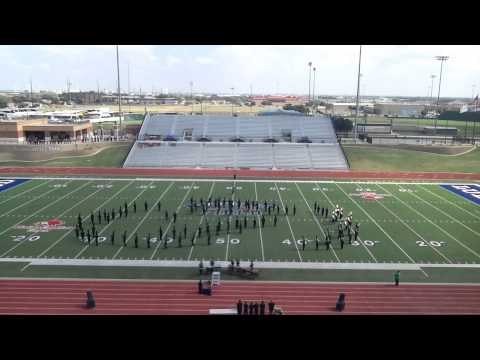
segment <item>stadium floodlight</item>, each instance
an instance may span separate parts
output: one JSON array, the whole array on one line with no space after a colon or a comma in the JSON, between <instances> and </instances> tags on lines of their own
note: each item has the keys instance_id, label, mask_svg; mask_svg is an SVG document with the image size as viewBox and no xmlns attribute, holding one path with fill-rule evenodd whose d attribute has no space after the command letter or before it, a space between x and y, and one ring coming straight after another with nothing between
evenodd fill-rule
<instances>
[{"instance_id":1,"label":"stadium floodlight","mask_svg":"<svg viewBox=\"0 0 480 360\"><path fill-rule=\"evenodd\" d=\"M442 76L443 67L443 63L449 59L449 56L435 56L435 59L439 61L440 61L441 65L440 69L439 84L438 90L437 103L436 105L438 113L440 113L439 102L441 86ZM437 116L435 119L434 133L436 136L437 120Z\"/></svg>"},{"instance_id":2,"label":"stadium floodlight","mask_svg":"<svg viewBox=\"0 0 480 360\"><path fill-rule=\"evenodd\" d=\"M434 84L434 80L436 77L436 75L432 75L434 74L430 75L432 83L431 81L431 85L430 93L431 103L432 108L433 106L433 92Z\"/></svg>"},{"instance_id":3,"label":"stadium floodlight","mask_svg":"<svg viewBox=\"0 0 480 360\"><path fill-rule=\"evenodd\" d=\"M194 108L193 93L193 83L194 82L190 81L190 93L192 104L192 116L194 113Z\"/></svg>"},{"instance_id":4,"label":"stadium floodlight","mask_svg":"<svg viewBox=\"0 0 480 360\"><path fill-rule=\"evenodd\" d=\"M315 100L315 87L316 71L316 67L314 67L313 70L313 78L312 95L312 99L314 103Z\"/></svg>"},{"instance_id":5,"label":"stadium floodlight","mask_svg":"<svg viewBox=\"0 0 480 360\"><path fill-rule=\"evenodd\" d=\"M121 100L120 81L120 77L119 58L119 52L118 45L116 45L116 50L117 70L117 84L118 98L119 118L119 124L120 130L117 126L117 139L118 141L118 136L119 130L121 134L122 124L122 119L121 104Z\"/></svg>"},{"instance_id":6,"label":"stadium floodlight","mask_svg":"<svg viewBox=\"0 0 480 360\"><path fill-rule=\"evenodd\" d=\"M311 70L312 62L310 62L308 63L309 69L309 87L308 100L310 103L311 95Z\"/></svg>"},{"instance_id":7,"label":"stadium floodlight","mask_svg":"<svg viewBox=\"0 0 480 360\"><path fill-rule=\"evenodd\" d=\"M362 45L360 45L359 56L358 70L357 83L356 107L355 113L354 130L354 140L356 144L357 138L357 123L359 107L360 84L361 70L361 63Z\"/></svg>"}]
</instances>

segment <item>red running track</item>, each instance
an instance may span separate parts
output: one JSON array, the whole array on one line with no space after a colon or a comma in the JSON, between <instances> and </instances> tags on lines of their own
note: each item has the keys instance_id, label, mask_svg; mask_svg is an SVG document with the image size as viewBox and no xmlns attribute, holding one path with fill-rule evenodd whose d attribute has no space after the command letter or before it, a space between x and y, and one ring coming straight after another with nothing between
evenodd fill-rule
<instances>
[{"instance_id":1,"label":"red running track","mask_svg":"<svg viewBox=\"0 0 480 360\"><path fill-rule=\"evenodd\" d=\"M247 178L310 178L333 179L374 179L379 180L383 179L396 180L480 180L480 173L426 172L389 172L355 171L348 170L340 171L317 171L313 170L299 171L295 170L291 171L285 170L262 170L242 169L238 170L228 169L183 169L163 168L159 169L145 168L110 168L88 167L0 167L0 174L7 175L7 174L58 175L66 176L81 175L104 176L161 176L166 177L170 176L177 177L231 177L236 173L238 177Z\"/></svg>"},{"instance_id":2,"label":"red running track","mask_svg":"<svg viewBox=\"0 0 480 360\"><path fill-rule=\"evenodd\" d=\"M341 314L480 314L480 286L470 285L425 285L401 284L398 288L391 284L317 283L254 282L223 282L220 286L215 288L212 296L199 295L197 282L157 281L55 280L32 280L0 280L0 314L73 314L124 315L128 314L143 315L205 315L213 308L234 308L239 298L245 301L268 301L272 300L288 314L316 315L339 314L333 310L340 291L346 294L346 310ZM97 308L89 310L84 308L87 288L92 290L97 304Z\"/></svg>"}]
</instances>

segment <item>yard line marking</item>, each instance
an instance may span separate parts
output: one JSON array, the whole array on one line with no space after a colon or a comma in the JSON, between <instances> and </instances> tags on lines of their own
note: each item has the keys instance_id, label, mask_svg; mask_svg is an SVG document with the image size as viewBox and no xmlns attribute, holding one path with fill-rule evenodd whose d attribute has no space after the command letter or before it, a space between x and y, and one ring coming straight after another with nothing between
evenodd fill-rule
<instances>
[{"instance_id":1,"label":"yard line marking","mask_svg":"<svg viewBox=\"0 0 480 360\"><path fill-rule=\"evenodd\" d=\"M198 234L198 227L195 232L193 244L191 247L187 260L188 261L190 260L193 252L194 246L194 245L196 242ZM215 182L212 182L212 185L209 192L208 197L209 198L210 198L213 192L213 187L214 189ZM206 216L206 213L202 215L202 216L198 226L199 227L201 226Z\"/></svg>"},{"instance_id":2,"label":"yard line marking","mask_svg":"<svg viewBox=\"0 0 480 360\"><path fill-rule=\"evenodd\" d=\"M361 237L359 235L358 238L359 239L361 244L363 247L372 258L375 262L378 262L374 255L364 243L365 242L361 241ZM321 188L322 187L318 184L320 183L315 183L316 186L320 188L320 191L331 205L333 209L335 205L334 204L331 200Z\"/></svg>"},{"instance_id":3,"label":"yard line marking","mask_svg":"<svg viewBox=\"0 0 480 360\"><path fill-rule=\"evenodd\" d=\"M85 201L94 195L99 191L102 189L99 189L97 190L86 197L85 197L79 202L77 202L72 206L60 214L55 216L56 217L61 217L66 213L67 213L77 206ZM28 239L24 239L15 246L9 250L8 249L7 253L13 250L25 242ZM29 237L33 236L41 232L37 231L30 235ZM83 186L78 189L82 188L92 182L90 181ZM5 253L0 256L0 257L4 257ZM74 229L72 229L67 232L69 233Z\"/></svg>"},{"instance_id":4,"label":"yard line marking","mask_svg":"<svg viewBox=\"0 0 480 360\"><path fill-rule=\"evenodd\" d=\"M423 202L427 204L437 210L443 214L447 216L454 221L458 223L468 230L480 237L480 233L472 229L464 224L463 223L447 213L440 209L434 205L424 200L420 197L417 195L413 193L408 193L411 195L419 199Z\"/></svg>"},{"instance_id":5,"label":"yard line marking","mask_svg":"<svg viewBox=\"0 0 480 360\"><path fill-rule=\"evenodd\" d=\"M474 214L473 211L471 212L467 210L453 202L431 191L427 189L420 185L418 185L420 188L430 193L440 199L449 203L453 205L459 209L476 218L480 220L480 217ZM444 190L447 191L449 190Z\"/></svg>"},{"instance_id":6,"label":"yard line marking","mask_svg":"<svg viewBox=\"0 0 480 360\"><path fill-rule=\"evenodd\" d=\"M0 258L5 256L7 254L14 250L22 244L26 242L30 237L35 235L39 233L39 231L37 231L32 234L25 239L19 242L6 251L1 255L0 254ZM53 204L71 194L83 188L90 183L92 182L90 181L89 181L75 190L58 199L52 203L46 206L54 205ZM74 206L57 216L59 217L73 208ZM32 216L36 214L35 213L27 217L28 218ZM39 211L43 209L43 208L39 210ZM8 230L8 229L4 231L4 232Z\"/></svg>"},{"instance_id":7,"label":"yard line marking","mask_svg":"<svg viewBox=\"0 0 480 360\"><path fill-rule=\"evenodd\" d=\"M286 218L288 225L290 229L291 234L296 248L300 261L303 262L303 260L297 245L297 242L292 228L290 223L288 215L285 214L285 218ZM279 196L279 199L282 205L284 212L285 213L285 207L276 182L274 182L277 192Z\"/></svg>"},{"instance_id":8,"label":"yard line marking","mask_svg":"<svg viewBox=\"0 0 480 360\"><path fill-rule=\"evenodd\" d=\"M138 229L148 217L149 215L155 208L159 202L170 189L174 183L175 182L171 182L167 188L165 189L157 200L150 208L137 225L132 231L130 235L126 240L125 244L129 243L128 242L134 235ZM111 259L115 259L118 255L126 246L122 245L114 255Z\"/></svg>"},{"instance_id":9,"label":"yard line marking","mask_svg":"<svg viewBox=\"0 0 480 360\"><path fill-rule=\"evenodd\" d=\"M230 240L230 233L228 233L227 236L227 243L226 250L225 261L229 260L228 259L229 246ZM235 196L236 184L235 186L236 181L234 179L234 184L232 188L232 194L231 199L233 203L233 201ZM231 217L229 214L227 222L230 222Z\"/></svg>"},{"instance_id":10,"label":"yard line marking","mask_svg":"<svg viewBox=\"0 0 480 360\"><path fill-rule=\"evenodd\" d=\"M396 196L396 195L384 188L380 186L379 187L384 191L385 191L390 194L399 201L407 206L420 215L440 230L445 234L458 243L463 247L468 250L473 254L480 258L480 254L479 254L469 247L457 239L437 224L426 217L421 213L415 209L411 207L402 200Z\"/></svg>"},{"instance_id":11,"label":"yard line marking","mask_svg":"<svg viewBox=\"0 0 480 360\"><path fill-rule=\"evenodd\" d=\"M262 261L265 261L264 251L263 238L261 227L260 225L259 227L259 231L261 247L262 257ZM255 195L255 199L258 203L258 198L257 187L256 182L254 182ZM257 217L259 225L261 222L260 218L257 212Z\"/></svg>"},{"instance_id":12,"label":"yard line marking","mask_svg":"<svg viewBox=\"0 0 480 360\"><path fill-rule=\"evenodd\" d=\"M69 230L53 243L38 255L35 257L40 257L44 255L46 253L69 234L74 230L72 229L70 230ZM59 217L64 215L63 214L70 211L77 206L87 200L98 192L104 189L100 188L99 189L89 195L61 214L60 213ZM29 263L21 269L21 273L22 272L31 265ZM87 216L83 218L85 219L89 216ZM94 210L97 211L97 209ZM69 258L68 256L67 259Z\"/></svg>"},{"instance_id":13,"label":"yard line marking","mask_svg":"<svg viewBox=\"0 0 480 360\"><path fill-rule=\"evenodd\" d=\"M180 209L188 195L191 191L192 190L195 183L196 182L192 182L190 186L188 191L185 194L182 200L178 206L176 210L177 214L178 213ZM162 240L163 239L159 239L158 243L151 256L150 259L151 260L153 259L159 247ZM172 218L169 223L163 235L163 238L166 238L170 227L173 222L173 218ZM174 181L171 182L174 183Z\"/></svg>"},{"instance_id":14,"label":"yard line marking","mask_svg":"<svg viewBox=\"0 0 480 360\"><path fill-rule=\"evenodd\" d=\"M132 180L131 182L123 187L113 195L110 197L95 209L94 210L95 213L97 211L107 203L110 201L115 199L117 195L121 193L124 189L131 185L134 181ZM72 229L63 235L56 241L43 251L36 257L41 257L49 251L74 230ZM86 216L82 219L84 220L88 219L88 216Z\"/></svg>"},{"instance_id":15,"label":"yard line marking","mask_svg":"<svg viewBox=\"0 0 480 360\"><path fill-rule=\"evenodd\" d=\"M5 216L18 209L32 202L42 198L52 192L61 189L59 188L52 188L52 189L46 192L41 195L35 197L30 200L25 202L18 206L0 215L0 218ZM0 235L2 234L1 232Z\"/></svg>"},{"instance_id":16,"label":"yard line marking","mask_svg":"<svg viewBox=\"0 0 480 360\"><path fill-rule=\"evenodd\" d=\"M43 182L27 190L9 198L1 202L0 201L0 205L4 204L4 203L9 201L19 196L21 196L43 185L47 184L54 180L48 180L50 181Z\"/></svg>"},{"instance_id":17,"label":"yard line marking","mask_svg":"<svg viewBox=\"0 0 480 360\"><path fill-rule=\"evenodd\" d=\"M359 209L367 215L374 224L376 224L379 229L397 246L397 248L401 250L404 254L411 262L415 264L416 263L405 250L398 245L395 241L378 223L362 206L358 204L358 202L354 199L348 196L348 194L337 184L335 184L352 202L356 204ZM427 273L420 269L425 275L427 277L429 277Z\"/></svg>"},{"instance_id":18,"label":"yard line marking","mask_svg":"<svg viewBox=\"0 0 480 360\"><path fill-rule=\"evenodd\" d=\"M450 259L441 252L435 247L431 245L428 241L419 234L396 214L391 210L384 205L381 201L377 201L375 202L379 204L387 211L394 216L404 225L410 230L419 238L423 240L429 247L435 251L446 260L450 263L453 263ZM379 186L383 191L387 191L380 186Z\"/></svg>"},{"instance_id":19,"label":"yard line marking","mask_svg":"<svg viewBox=\"0 0 480 360\"><path fill-rule=\"evenodd\" d=\"M150 182L145 189L143 189L140 193L136 195L136 197L127 204L127 208L129 206L145 192L148 188L151 183L152 182ZM87 250L90 245L88 244L87 244L74 256L74 260L75 259L82 254L86 250ZM100 230L99 235L103 233L110 225L114 223L114 221L111 221ZM94 211L96 211L100 209L103 205L107 203L111 200L115 200L114 196L111 199L107 200ZM133 180L123 188L119 191L121 191L132 184L135 181ZM89 217L85 217L86 220Z\"/></svg>"},{"instance_id":20,"label":"yard line marking","mask_svg":"<svg viewBox=\"0 0 480 360\"><path fill-rule=\"evenodd\" d=\"M0 232L0 235L2 235L16 226L20 224L30 218L34 216L38 213L54 204L75 192L79 190L88 184L90 182L87 182L87 183L80 187L76 189L71 191L63 196L41 208L17 223L5 229L4 231ZM50 192L51 191L46 193L33 200L35 200L42 197L48 193ZM55 188L50 191L59 190L57 189L59 188ZM27 202L20 206L26 205L29 202ZM0 257L2 256L1 254Z\"/></svg>"},{"instance_id":21,"label":"yard line marking","mask_svg":"<svg viewBox=\"0 0 480 360\"><path fill-rule=\"evenodd\" d=\"M298 183L295 183L296 186L298 190L305 202L313 218L317 224L322 233L322 234L325 238L325 233L323 229L315 215L312 210L303 193L298 185ZM332 250L334 255L338 262L341 262L334 249L332 245Z\"/></svg>"}]
</instances>

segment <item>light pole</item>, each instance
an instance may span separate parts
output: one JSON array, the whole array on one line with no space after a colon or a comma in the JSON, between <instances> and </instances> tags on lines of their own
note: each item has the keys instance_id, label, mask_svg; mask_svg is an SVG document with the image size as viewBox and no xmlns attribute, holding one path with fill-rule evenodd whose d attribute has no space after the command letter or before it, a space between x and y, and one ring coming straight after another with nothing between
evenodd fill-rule
<instances>
[{"instance_id":1,"label":"light pole","mask_svg":"<svg viewBox=\"0 0 480 360\"><path fill-rule=\"evenodd\" d=\"M119 126L120 128L117 127L117 139L118 141L118 137L119 131L121 135L122 123L122 119L121 104L121 100L120 81L120 77L119 58L119 52L118 45L116 45L116 50L117 70L117 84L118 98L119 118Z\"/></svg>"},{"instance_id":2,"label":"light pole","mask_svg":"<svg viewBox=\"0 0 480 360\"><path fill-rule=\"evenodd\" d=\"M310 62L308 63L309 69L309 87L308 100L310 103L311 93L311 70L312 62Z\"/></svg>"},{"instance_id":3,"label":"light pole","mask_svg":"<svg viewBox=\"0 0 480 360\"><path fill-rule=\"evenodd\" d=\"M436 107L437 105L437 110L440 114L439 107L439 102L441 86L442 75L443 67L443 62L448 60L449 58L449 56L435 56L435 59L440 61L441 63L440 71L439 84L438 91L437 102ZM434 133L436 136L437 122L437 116L435 119L435 128Z\"/></svg>"},{"instance_id":4,"label":"light pole","mask_svg":"<svg viewBox=\"0 0 480 360\"><path fill-rule=\"evenodd\" d=\"M430 77L431 79L431 87L430 92L431 104L433 107L433 92L434 84L434 80L436 77L437 76L432 74Z\"/></svg>"},{"instance_id":5,"label":"light pole","mask_svg":"<svg viewBox=\"0 0 480 360\"><path fill-rule=\"evenodd\" d=\"M234 108L233 99L234 91L234 87L230 88L232 91L232 96L231 101L232 111L231 109L232 113L232 117L234 114Z\"/></svg>"},{"instance_id":6,"label":"light pole","mask_svg":"<svg viewBox=\"0 0 480 360\"><path fill-rule=\"evenodd\" d=\"M355 142L356 144L357 134L357 123L359 107L360 84L361 70L361 59L362 49L362 45L360 45L359 54L358 72L357 81L357 86L356 105L355 117L354 126L354 136Z\"/></svg>"},{"instance_id":7,"label":"light pole","mask_svg":"<svg viewBox=\"0 0 480 360\"><path fill-rule=\"evenodd\" d=\"M316 71L316 67L314 67L313 70L313 81L312 96L312 100L313 104L312 104L314 107L315 97L315 87Z\"/></svg>"},{"instance_id":8,"label":"light pole","mask_svg":"<svg viewBox=\"0 0 480 360\"><path fill-rule=\"evenodd\" d=\"M192 104L192 116L194 113L194 108L193 93L193 83L194 82L190 81L190 91L191 89L190 93Z\"/></svg>"}]
</instances>

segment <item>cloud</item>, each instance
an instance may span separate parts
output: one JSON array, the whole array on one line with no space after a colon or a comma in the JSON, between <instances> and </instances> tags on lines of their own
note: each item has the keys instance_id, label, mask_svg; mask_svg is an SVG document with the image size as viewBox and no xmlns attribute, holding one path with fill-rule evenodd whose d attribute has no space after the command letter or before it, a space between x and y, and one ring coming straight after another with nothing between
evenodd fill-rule
<instances>
[{"instance_id":1,"label":"cloud","mask_svg":"<svg viewBox=\"0 0 480 360\"><path fill-rule=\"evenodd\" d=\"M195 91L226 92L233 86L236 93L249 93L251 84L255 93L285 93L308 94L308 62L312 61L316 69L315 93L320 94L355 94L358 66L359 45L331 45L321 46L271 45L175 46L119 45L122 88L127 86L127 63L130 69L130 88L168 88L174 91L189 91L189 82L194 81ZM447 55L451 58L444 65L442 80L442 96L470 96L473 83L480 89L480 46L426 46L418 45L404 46L364 45L362 53L362 88L368 94L387 95L426 95L430 84L430 74L439 74L440 64L434 59L434 55ZM82 89L96 89L97 79L101 88L114 89L116 85L116 54L114 45L39 45L33 46L0 46L0 62L3 66L0 88L7 88L26 82L32 74L35 87L53 89L64 88L67 78Z\"/></svg>"}]
</instances>

